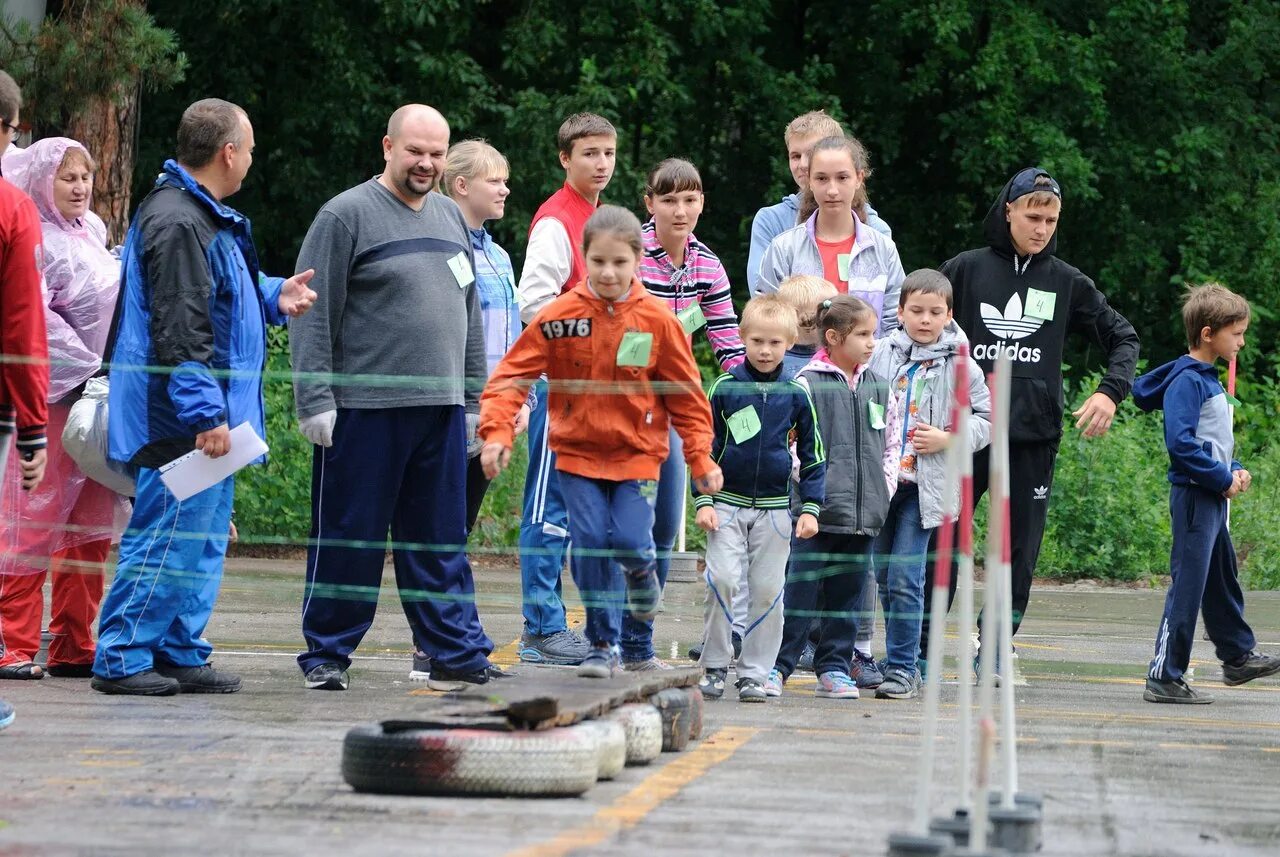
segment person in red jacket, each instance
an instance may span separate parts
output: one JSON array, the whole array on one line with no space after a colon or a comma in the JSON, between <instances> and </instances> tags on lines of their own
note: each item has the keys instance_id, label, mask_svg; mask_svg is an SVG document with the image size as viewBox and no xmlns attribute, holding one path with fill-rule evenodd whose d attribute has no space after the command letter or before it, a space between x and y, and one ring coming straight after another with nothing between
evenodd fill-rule
<instances>
[{"instance_id":1,"label":"person in red jacket","mask_svg":"<svg viewBox=\"0 0 1280 857\"><path fill-rule=\"evenodd\" d=\"M10 446L10 437L16 430L23 490L35 490L44 476L49 375L47 340L40 272L42 247L40 220L34 202L0 177L0 473L5 467ZM11 76L0 70L0 152L9 147L18 130L21 93ZM12 708L0 701L0 730L9 725L13 718Z\"/></svg>"},{"instance_id":2,"label":"person in red jacket","mask_svg":"<svg viewBox=\"0 0 1280 857\"><path fill-rule=\"evenodd\" d=\"M714 495L722 487L722 473L710 456L712 437L711 415L694 358L679 320L662 301L648 293L636 276L643 251L640 222L628 210L604 205L585 224L583 235L586 280L539 311L491 376L481 399L482 468L492 479L509 464L516 416L531 385L544 373L548 381L549 442L567 509L574 551L573 574L587 610L586 634L592 648L577 669L580 676L608 678L620 664L619 643L625 579L627 608L633 617L646 622L656 614L661 598L652 533L659 470L668 453L669 424L674 426L684 443L684 456L699 490Z\"/></svg>"}]
</instances>

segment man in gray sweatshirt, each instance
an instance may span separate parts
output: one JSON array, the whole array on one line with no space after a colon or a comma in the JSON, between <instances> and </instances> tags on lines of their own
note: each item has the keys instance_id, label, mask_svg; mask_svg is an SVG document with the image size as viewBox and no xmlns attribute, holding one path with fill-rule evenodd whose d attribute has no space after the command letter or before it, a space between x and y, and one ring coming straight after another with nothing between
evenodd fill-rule
<instances>
[{"instance_id":1,"label":"man in gray sweatshirt","mask_svg":"<svg viewBox=\"0 0 1280 857\"><path fill-rule=\"evenodd\" d=\"M315 268L316 309L289 329L297 409L302 433L313 442L312 521L302 622L307 651L297 657L309 688L346 690L350 656L373 621L389 528L393 544L395 573L403 604L430 687L451 691L501 675L487 660L493 646L481 627L475 603L472 574L465 552L465 471L468 444L478 423L478 396L487 375L482 323L467 225L455 202L432 190L443 170L450 129L441 113L424 105L406 105L392 114L383 143L386 171L330 200L317 215L300 250L299 269Z\"/></svg>"}]
</instances>

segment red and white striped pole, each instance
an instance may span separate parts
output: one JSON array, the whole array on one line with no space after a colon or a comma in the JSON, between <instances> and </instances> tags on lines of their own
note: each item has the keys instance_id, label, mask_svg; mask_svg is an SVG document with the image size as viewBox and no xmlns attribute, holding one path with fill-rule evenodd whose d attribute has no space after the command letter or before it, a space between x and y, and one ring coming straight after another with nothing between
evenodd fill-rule
<instances>
[{"instance_id":1,"label":"red and white striped pole","mask_svg":"<svg viewBox=\"0 0 1280 857\"><path fill-rule=\"evenodd\" d=\"M961 412L955 433L965 441L964 452L960 457L960 507L959 511L957 589L960 650L957 697L960 737L959 756L959 773L960 785L959 810L969 812L972 806L972 707L974 607L973 580L974 555L973 528L974 509L973 460L968 445L968 434L972 411L969 389L969 345L964 343L959 346L957 357L957 401Z\"/></svg>"}]
</instances>

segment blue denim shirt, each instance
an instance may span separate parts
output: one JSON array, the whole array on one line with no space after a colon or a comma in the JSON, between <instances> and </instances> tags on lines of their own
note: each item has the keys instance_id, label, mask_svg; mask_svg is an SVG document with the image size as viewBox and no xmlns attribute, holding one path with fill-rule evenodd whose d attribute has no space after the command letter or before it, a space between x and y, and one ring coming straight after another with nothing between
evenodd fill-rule
<instances>
[{"instance_id":1,"label":"blue denim shirt","mask_svg":"<svg viewBox=\"0 0 1280 857\"><path fill-rule=\"evenodd\" d=\"M482 309L488 373L491 374L519 335L521 330L518 305L515 293L515 278L512 263L506 251L494 242L491 235L482 227L470 230L475 262L476 283Z\"/></svg>"}]
</instances>

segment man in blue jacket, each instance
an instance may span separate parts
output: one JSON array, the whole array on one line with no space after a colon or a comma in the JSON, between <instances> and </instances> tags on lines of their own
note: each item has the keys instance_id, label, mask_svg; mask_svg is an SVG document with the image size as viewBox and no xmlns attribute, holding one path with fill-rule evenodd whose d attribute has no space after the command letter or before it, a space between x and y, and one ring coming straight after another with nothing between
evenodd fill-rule
<instances>
[{"instance_id":1,"label":"man in blue jacket","mask_svg":"<svg viewBox=\"0 0 1280 857\"><path fill-rule=\"evenodd\" d=\"M137 494L129 527L121 541L117 570L102 607L92 687L107 694L154 695L239 691L241 679L207 663L213 647L201 637L216 601L229 531L235 477L179 502L161 481L158 467L196 448L214 459L230 452L230 428L248 422L260 437L266 436L261 376L266 356L266 322L279 324L308 310L317 296L306 286L313 273L307 270L289 279L265 277L259 270L248 219L221 201L238 190L252 162L253 131L245 111L229 102L208 98L188 106L178 127L176 159L167 161L155 187L139 207L126 240L121 288L111 339L109 431L111 457L137 466Z\"/></svg>"}]
</instances>

